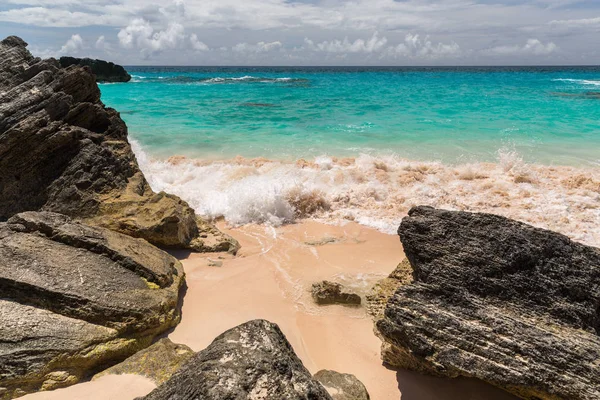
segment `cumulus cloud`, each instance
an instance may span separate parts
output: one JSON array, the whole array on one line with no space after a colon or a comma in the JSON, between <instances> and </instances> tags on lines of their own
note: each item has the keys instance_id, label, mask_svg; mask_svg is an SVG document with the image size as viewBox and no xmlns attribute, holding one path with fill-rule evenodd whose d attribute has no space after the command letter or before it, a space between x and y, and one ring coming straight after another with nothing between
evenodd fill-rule
<instances>
[{"instance_id":1,"label":"cumulus cloud","mask_svg":"<svg viewBox=\"0 0 600 400\"><path fill-rule=\"evenodd\" d=\"M143 56L148 57L155 53L158 53L168 49L172 49L180 47L185 39L184 27L178 23L172 23L164 30L155 31L148 21L138 18L132 21L129 25L119 31L117 35L120 45L127 49L139 49Z\"/></svg>"},{"instance_id":2,"label":"cumulus cloud","mask_svg":"<svg viewBox=\"0 0 600 400\"><path fill-rule=\"evenodd\" d=\"M545 44L541 41L537 39L528 39L524 45L508 45L498 46L483 50L483 54L495 56L526 55L547 55L555 52L559 47L552 42L548 42Z\"/></svg>"},{"instance_id":3,"label":"cumulus cloud","mask_svg":"<svg viewBox=\"0 0 600 400\"><path fill-rule=\"evenodd\" d=\"M404 37L404 42L389 48L387 54L392 57L428 58L455 57L461 54L461 48L456 42L446 43L439 42L434 44L429 38L429 36L422 37L418 34L409 33Z\"/></svg>"},{"instance_id":4,"label":"cumulus cloud","mask_svg":"<svg viewBox=\"0 0 600 400\"><path fill-rule=\"evenodd\" d=\"M306 37L304 41L306 46L309 50L333 53L372 53L383 49L387 42L387 38L385 37L380 38L378 32L375 32L370 39L365 40L361 39L357 39L354 41L349 41L347 37L342 40L337 39L329 41L324 41L319 43L315 43Z\"/></svg>"},{"instance_id":5,"label":"cumulus cloud","mask_svg":"<svg viewBox=\"0 0 600 400\"><path fill-rule=\"evenodd\" d=\"M232 51L239 53L263 53L278 49L282 47L282 43L280 41L268 42L262 42L262 41L255 44L243 43L239 43L232 47Z\"/></svg>"},{"instance_id":6,"label":"cumulus cloud","mask_svg":"<svg viewBox=\"0 0 600 400\"><path fill-rule=\"evenodd\" d=\"M65 55L74 55L78 53L83 49L84 45L82 37L78 34L73 34L61 48L59 53Z\"/></svg>"},{"instance_id":7,"label":"cumulus cloud","mask_svg":"<svg viewBox=\"0 0 600 400\"><path fill-rule=\"evenodd\" d=\"M207 51L210 49L209 48L206 44L199 40L196 34L191 34L189 38L192 49L198 51Z\"/></svg>"}]
</instances>

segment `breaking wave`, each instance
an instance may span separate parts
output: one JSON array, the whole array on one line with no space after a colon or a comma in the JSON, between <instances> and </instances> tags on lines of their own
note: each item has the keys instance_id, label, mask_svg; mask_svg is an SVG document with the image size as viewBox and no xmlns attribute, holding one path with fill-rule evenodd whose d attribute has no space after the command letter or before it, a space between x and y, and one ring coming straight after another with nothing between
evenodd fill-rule
<instances>
[{"instance_id":1,"label":"breaking wave","mask_svg":"<svg viewBox=\"0 0 600 400\"><path fill-rule=\"evenodd\" d=\"M150 76L132 75L132 82L143 82L160 81L166 83L190 83L213 84L253 83L272 83L295 84L305 84L309 83L309 79L301 78L279 77L278 78L266 77L245 76L237 77L204 77L182 76Z\"/></svg>"},{"instance_id":2,"label":"breaking wave","mask_svg":"<svg viewBox=\"0 0 600 400\"><path fill-rule=\"evenodd\" d=\"M561 167L526 164L514 151L499 150L497 163L475 163L459 165L447 165L437 162L410 161L391 156L375 157L363 154L355 158L340 158L325 156L288 162L258 158L250 159L239 157L222 161L195 160L178 155L165 160L154 160L144 153L137 142L131 141L140 165L153 189L158 191L163 190L180 196L205 217L214 218L224 217L229 224L263 223L277 225L308 217L331 223L342 223L349 220L390 233L395 232L401 220L413 205L429 205L441 208L495 213L567 234L573 239L592 245L600 245L600 168Z\"/></svg>"},{"instance_id":3,"label":"breaking wave","mask_svg":"<svg viewBox=\"0 0 600 400\"><path fill-rule=\"evenodd\" d=\"M600 80L594 80L576 79L561 78L557 79L553 79L553 81L568 82L581 84L586 85L600 86Z\"/></svg>"}]
</instances>

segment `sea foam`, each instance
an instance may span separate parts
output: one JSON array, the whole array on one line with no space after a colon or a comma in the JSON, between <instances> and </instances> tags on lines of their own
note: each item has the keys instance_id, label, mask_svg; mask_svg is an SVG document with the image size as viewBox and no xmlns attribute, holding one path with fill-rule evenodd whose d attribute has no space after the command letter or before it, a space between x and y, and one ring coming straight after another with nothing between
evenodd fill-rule
<instances>
[{"instance_id":1,"label":"sea foam","mask_svg":"<svg viewBox=\"0 0 600 400\"><path fill-rule=\"evenodd\" d=\"M413 205L427 205L449 209L495 213L563 233L576 240L596 246L600 245L600 169L536 165L526 164L516 152L505 149L499 150L497 163L475 163L456 165L448 165L437 162L421 162L405 160L394 156L375 157L363 154L354 158L341 158L322 156L310 160L300 159L292 163L259 158L250 159L239 157L221 161L198 160L177 156L164 160L150 159L137 142L131 141L140 166L154 190L170 192L183 198L200 214L209 218L224 217L229 224L261 223L277 225L308 217L331 223L342 223L349 220L389 233L395 233L399 223Z\"/></svg>"}]
</instances>

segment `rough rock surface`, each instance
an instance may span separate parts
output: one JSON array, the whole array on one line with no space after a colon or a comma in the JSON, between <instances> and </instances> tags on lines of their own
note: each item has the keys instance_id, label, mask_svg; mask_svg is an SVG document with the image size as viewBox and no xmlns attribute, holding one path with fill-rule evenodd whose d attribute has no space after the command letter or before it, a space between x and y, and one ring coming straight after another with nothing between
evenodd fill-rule
<instances>
[{"instance_id":1,"label":"rough rock surface","mask_svg":"<svg viewBox=\"0 0 600 400\"><path fill-rule=\"evenodd\" d=\"M48 212L24 212L11 217L8 222L0 223L0 331L0 399L13 398L29 392L53 389L73 384L96 369L122 360L141 348L148 346L155 336L175 325L179 320L178 304L180 289L184 281L183 270L179 261L141 239L132 238L106 229L88 226L74 222L67 216Z\"/></svg>"},{"instance_id":2,"label":"rough rock surface","mask_svg":"<svg viewBox=\"0 0 600 400\"><path fill-rule=\"evenodd\" d=\"M128 358L124 361L105 370L95 375L93 379L110 374L137 374L149 378L159 385L165 382L190 358L195 354L188 346L173 343L167 338L163 338L145 349L140 351Z\"/></svg>"},{"instance_id":3,"label":"rough rock surface","mask_svg":"<svg viewBox=\"0 0 600 400\"><path fill-rule=\"evenodd\" d=\"M158 246L190 249L200 251L234 251L239 247L233 239L219 232L214 226L197 219L193 209L178 197L164 193L154 193L141 172L127 139L127 127L115 110L104 106L100 99L100 91L89 68L76 66L61 68L56 60L34 58L26 48L26 43L17 37L11 36L0 42L0 222L19 212L37 210L59 212L76 218L88 224L105 227L136 237L141 237Z\"/></svg>"},{"instance_id":4,"label":"rough rock surface","mask_svg":"<svg viewBox=\"0 0 600 400\"><path fill-rule=\"evenodd\" d=\"M383 320L378 321L377 328L391 347L384 355L384 360L393 365L451 377L463 376L479 378L525 399L556 399L587 400L600 399L600 250L573 242L565 236L494 215L438 210L427 207L418 207L411 210L400 226L399 233L406 254L414 270L414 282L399 289L388 303Z\"/></svg>"},{"instance_id":5,"label":"rough rock surface","mask_svg":"<svg viewBox=\"0 0 600 400\"><path fill-rule=\"evenodd\" d=\"M313 299L317 304L321 305L336 304L357 305L361 305L361 297L356 294L347 292L341 284L328 281L323 281L312 284L311 292Z\"/></svg>"},{"instance_id":6,"label":"rough rock surface","mask_svg":"<svg viewBox=\"0 0 600 400\"><path fill-rule=\"evenodd\" d=\"M264 320L253 320L229 330L220 335L205 349L195 355L165 383L142 399L149 400L188 400L263 399L310 400L331 399L325 388L312 378L277 325Z\"/></svg>"},{"instance_id":7,"label":"rough rock surface","mask_svg":"<svg viewBox=\"0 0 600 400\"><path fill-rule=\"evenodd\" d=\"M388 301L399 287L408 284L412 282L412 268L408 260L406 259L401 262L389 276L377 282L366 296L366 304L367 312L376 320L382 318Z\"/></svg>"},{"instance_id":8,"label":"rough rock surface","mask_svg":"<svg viewBox=\"0 0 600 400\"><path fill-rule=\"evenodd\" d=\"M104 60L85 58L79 58L64 56L59 59L60 66L64 68L74 65L86 66L90 67L98 82L127 82L131 80L131 77L122 66Z\"/></svg>"},{"instance_id":9,"label":"rough rock surface","mask_svg":"<svg viewBox=\"0 0 600 400\"><path fill-rule=\"evenodd\" d=\"M325 387L333 399L334 400L369 400L370 397L366 388L354 375L328 370L320 370L313 377Z\"/></svg>"}]
</instances>

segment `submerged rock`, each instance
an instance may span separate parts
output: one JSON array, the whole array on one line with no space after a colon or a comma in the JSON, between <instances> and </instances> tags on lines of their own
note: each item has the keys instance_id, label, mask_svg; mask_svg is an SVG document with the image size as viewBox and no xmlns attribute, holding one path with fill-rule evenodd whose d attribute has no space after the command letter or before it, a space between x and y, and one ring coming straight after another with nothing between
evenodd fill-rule
<instances>
[{"instance_id":1,"label":"submerged rock","mask_svg":"<svg viewBox=\"0 0 600 400\"><path fill-rule=\"evenodd\" d=\"M366 388L354 375L328 370L320 370L313 377L325 387L333 399L334 400L369 400L370 397Z\"/></svg>"},{"instance_id":2,"label":"submerged rock","mask_svg":"<svg viewBox=\"0 0 600 400\"><path fill-rule=\"evenodd\" d=\"M158 341L147 348L136 353L124 361L105 370L95 375L94 380L105 375L114 374L137 374L149 378L159 385L165 382L189 359L195 354L188 346L173 343L167 338L163 338Z\"/></svg>"},{"instance_id":3,"label":"submerged rock","mask_svg":"<svg viewBox=\"0 0 600 400\"><path fill-rule=\"evenodd\" d=\"M25 212L14 216L5 223L0 223L0 283L0 339L0 399L7 399L38 390L49 390L74 384L98 368L120 361L140 349L149 345L155 336L177 324L180 317L178 306L180 289L184 282L184 273L179 261L141 239L137 239L102 228L88 226L74 222L68 216L46 212Z\"/></svg>"},{"instance_id":4,"label":"submerged rock","mask_svg":"<svg viewBox=\"0 0 600 400\"><path fill-rule=\"evenodd\" d=\"M316 303L320 305L336 304L359 305L361 304L361 297L356 294L348 292L346 290L341 284L328 281L324 281L312 284L311 293L313 298Z\"/></svg>"},{"instance_id":5,"label":"submerged rock","mask_svg":"<svg viewBox=\"0 0 600 400\"><path fill-rule=\"evenodd\" d=\"M205 400L246 399L326 400L331 398L325 389L310 375L277 325L264 320L253 320L229 330L220 335L205 349L195 355L165 383L143 398L147 400L186 400L201 399Z\"/></svg>"},{"instance_id":6,"label":"submerged rock","mask_svg":"<svg viewBox=\"0 0 600 400\"><path fill-rule=\"evenodd\" d=\"M104 60L85 58L79 58L64 56L59 59L60 66L64 68L72 65L87 66L91 68L92 72L95 76L97 82L127 82L131 80L131 76L127 72L122 66Z\"/></svg>"},{"instance_id":7,"label":"submerged rock","mask_svg":"<svg viewBox=\"0 0 600 400\"><path fill-rule=\"evenodd\" d=\"M600 250L573 242L565 236L495 215L437 210L427 207L412 208L400 225L399 234L407 256L414 270L414 282L398 289L387 305L384 319L377 322L377 328L390 346L383 356L386 362L397 367L408 368L449 377L467 376L480 379L526 399L557 399L586 400L600 398L600 260Z\"/></svg>"},{"instance_id":8,"label":"submerged rock","mask_svg":"<svg viewBox=\"0 0 600 400\"><path fill-rule=\"evenodd\" d=\"M223 234L210 224L197 218L193 209L179 197L163 193L154 193L140 170L127 138L127 127L115 110L104 106L100 99L100 91L89 68L76 66L61 69L56 59L43 60L33 57L26 48L27 43L13 36L0 41L0 221L22 211L38 210L59 212L76 218L88 224L105 227L136 237L141 237L158 246L190 249L198 251L234 251L239 247L235 240Z\"/></svg>"}]
</instances>

